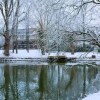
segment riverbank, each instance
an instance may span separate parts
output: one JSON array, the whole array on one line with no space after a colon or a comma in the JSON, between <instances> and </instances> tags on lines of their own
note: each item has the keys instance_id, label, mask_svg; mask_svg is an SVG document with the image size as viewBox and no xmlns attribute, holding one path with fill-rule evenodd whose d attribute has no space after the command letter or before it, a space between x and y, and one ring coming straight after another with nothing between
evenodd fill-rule
<instances>
[{"instance_id":1,"label":"riverbank","mask_svg":"<svg viewBox=\"0 0 100 100\"><path fill-rule=\"evenodd\" d=\"M3 54L3 50L0 50L0 59L9 60L9 61L12 60L19 61L17 60L21 61L22 60L26 61L30 60L28 61L32 60L31 61L35 60L46 61L47 58L51 56L58 56L58 53L57 52L53 52L49 54L47 53L44 55L41 54L41 50L29 50L29 52L28 52L25 50L18 50L18 53L17 54L12 52L12 50L10 50L10 55L8 57ZM59 56L65 56L67 58L75 58L77 62L78 61L100 61L100 53L94 52L88 52L90 53L86 52L77 52L73 54L72 54L69 52L59 52Z\"/></svg>"}]
</instances>

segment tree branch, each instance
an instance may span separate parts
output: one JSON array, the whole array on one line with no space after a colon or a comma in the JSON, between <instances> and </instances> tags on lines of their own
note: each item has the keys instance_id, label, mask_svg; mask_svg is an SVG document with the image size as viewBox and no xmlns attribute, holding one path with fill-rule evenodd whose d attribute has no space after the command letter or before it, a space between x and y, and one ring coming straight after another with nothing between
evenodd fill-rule
<instances>
[{"instance_id":1,"label":"tree branch","mask_svg":"<svg viewBox=\"0 0 100 100\"><path fill-rule=\"evenodd\" d=\"M4 21L6 21L5 14L4 13L2 4L0 4L0 10L2 14Z\"/></svg>"}]
</instances>

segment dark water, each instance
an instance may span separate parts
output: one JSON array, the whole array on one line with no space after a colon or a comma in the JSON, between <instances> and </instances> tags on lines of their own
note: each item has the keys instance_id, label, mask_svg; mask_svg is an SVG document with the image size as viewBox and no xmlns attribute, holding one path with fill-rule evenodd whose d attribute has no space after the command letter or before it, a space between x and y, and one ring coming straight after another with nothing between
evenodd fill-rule
<instances>
[{"instance_id":1,"label":"dark water","mask_svg":"<svg viewBox=\"0 0 100 100\"><path fill-rule=\"evenodd\" d=\"M85 96L90 93L92 93L96 92L100 90L100 66L98 65L89 65L85 64L81 65L80 64L76 65L58 64L40 65L18 65L0 64L0 100L80 100Z\"/></svg>"}]
</instances>

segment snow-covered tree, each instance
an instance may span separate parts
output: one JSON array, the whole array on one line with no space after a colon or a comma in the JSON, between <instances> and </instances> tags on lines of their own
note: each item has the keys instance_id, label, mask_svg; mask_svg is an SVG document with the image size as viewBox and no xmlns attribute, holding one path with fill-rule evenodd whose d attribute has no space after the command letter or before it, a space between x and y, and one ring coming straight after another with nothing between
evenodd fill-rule
<instances>
[{"instance_id":1,"label":"snow-covered tree","mask_svg":"<svg viewBox=\"0 0 100 100\"><path fill-rule=\"evenodd\" d=\"M0 3L0 9L4 24L3 30L3 32L4 30L3 35L5 39L4 50L4 54L7 56L9 56L10 43L11 35L11 30L10 21L13 14L14 16L14 21L13 26L14 28L16 24L15 23L18 23L18 16L19 8L19 4L20 0L15 1L17 0L1 0ZM17 24L16 29L18 26L18 24Z\"/></svg>"}]
</instances>

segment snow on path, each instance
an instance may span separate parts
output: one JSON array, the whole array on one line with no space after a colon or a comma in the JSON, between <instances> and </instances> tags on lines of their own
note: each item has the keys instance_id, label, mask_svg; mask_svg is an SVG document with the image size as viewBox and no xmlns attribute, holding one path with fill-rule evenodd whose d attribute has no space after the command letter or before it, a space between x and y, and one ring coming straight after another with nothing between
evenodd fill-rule
<instances>
[{"instance_id":1,"label":"snow on path","mask_svg":"<svg viewBox=\"0 0 100 100\"><path fill-rule=\"evenodd\" d=\"M100 91L97 93L91 94L81 100L100 100Z\"/></svg>"}]
</instances>

